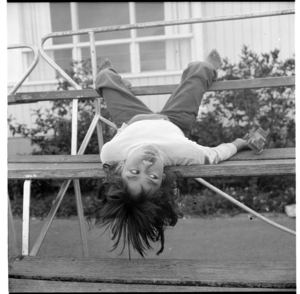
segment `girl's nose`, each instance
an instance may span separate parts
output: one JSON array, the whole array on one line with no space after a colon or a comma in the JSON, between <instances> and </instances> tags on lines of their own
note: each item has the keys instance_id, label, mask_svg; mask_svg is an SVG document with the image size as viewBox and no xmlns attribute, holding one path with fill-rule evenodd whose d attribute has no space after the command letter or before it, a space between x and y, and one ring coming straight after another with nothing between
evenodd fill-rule
<instances>
[{"instance_id":1,"label":"girl's nose","mask_svg":"<svg viewBox=\"0 0 300 294\"><path fill-rule=\"evenodd\" d=\"M154 163L152 162L147 160L143 160L143 164L147 166L150 166Z\"/></svg>"}]
</instances>

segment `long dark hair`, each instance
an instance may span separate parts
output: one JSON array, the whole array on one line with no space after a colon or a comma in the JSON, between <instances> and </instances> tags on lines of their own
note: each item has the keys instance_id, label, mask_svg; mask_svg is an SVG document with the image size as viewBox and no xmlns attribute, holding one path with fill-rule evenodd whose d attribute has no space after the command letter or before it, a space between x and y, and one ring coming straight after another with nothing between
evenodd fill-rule
<instances>
[{"instance_id":1,"label":"long dark hair","mask_svg":"<svg viewBox=\"0 0 300 294\"><path fill-rule=\"evenodd\" d=\"M126 183L121 177L115 166L106 169L107 176L100 186L98 192L99 205L95 210L93 216L86 218L90 225L92 224L91 218L94 217L96 226L106 226L112 230L112 240L116 240L111 251L116 250L123 235L123 247L121 253L122 255L127 241L129 249L131 244L133 248L143 257L147 250L152 249L149 241L156 242L160 240L161 244L161 249L155 254L159 255L164 249L164 231L167 226L175 226L179 218L183 216L179 210L177 202L179 195L176 185L176 175L174 174L165 172L166 176L159 190L153 195L149 195L143 191L136 197L132 197L128 191Z\"/></svg>"}]
</instances>

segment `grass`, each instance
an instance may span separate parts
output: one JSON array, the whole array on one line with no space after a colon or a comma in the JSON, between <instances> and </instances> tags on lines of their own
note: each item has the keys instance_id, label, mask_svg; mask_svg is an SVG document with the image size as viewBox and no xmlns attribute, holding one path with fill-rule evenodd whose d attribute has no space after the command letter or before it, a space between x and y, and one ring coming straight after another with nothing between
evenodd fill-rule
<instances>
[{"instance_id":1,"label":"grass","mask_svg":"<svg viewBox=\"0 0 300 294\"><path fill-rule=\"evenodd\" d=\"M182 213L186 216L202 217L226 215L233 216L245 211L226 199L216 194L212 191L208 189L203 189L202 191L194 194L185 194L181 195L181 200L179 206ZM283 213L286 205L295 203L295 190L292 186L280 195L273 192L262 192L255 194L248 188L231 188L225 188L225 192L250 208L260 213L271 212ZM59 189L46 194L41 194L31 197L30 214L33 217L42 218L46 217L51 207ZM65 195L59 208L56 215L59 218L66 218L77 215L76 203L74 193L71 188ZM82 199L85 217L91 215L95 206L94 192L82 192ZM12 212L14 216L22 216L23 204L23 197L20 195L11 199Z\"/></svg>"}]
</instances>

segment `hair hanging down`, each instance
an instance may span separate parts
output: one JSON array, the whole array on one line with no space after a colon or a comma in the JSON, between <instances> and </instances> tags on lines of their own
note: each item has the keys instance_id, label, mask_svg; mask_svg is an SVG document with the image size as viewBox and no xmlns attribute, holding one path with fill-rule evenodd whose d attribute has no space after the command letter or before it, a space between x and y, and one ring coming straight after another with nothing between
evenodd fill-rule
<instances>
[{"instance_id":1,"label":"hair hanging down","mask_svg":"<svg viewBox=\"0 0 300 294\"><path fill-rule=\"evenodd\" d=\"M160 240L161 244L161 249L155 254L159 255L164 249L164 231L167 225L174 226L177 222L183 216L178 209L175 192L177 190L174 184L176 177L174 174L166 173L166 177L162 183L160 190L154 195L148 195L142 191L138 197L132 197L128 191L125 181L122 179L119 173L115 171L115 166L107 170L107 179L103 181L98 193L99 200L99 205L94 212L95 226L106 226L112 230L112 240L116 240L111 251L115 250L119 244L122 236L123 238L123 247L120 254L123 253L127 240L128 246L132 245L134 249L143 257L147 250L152 249L149 241L156 242ZM91 224L91 217L87 217L87 221Z\"/></svg>"}]
</instances>

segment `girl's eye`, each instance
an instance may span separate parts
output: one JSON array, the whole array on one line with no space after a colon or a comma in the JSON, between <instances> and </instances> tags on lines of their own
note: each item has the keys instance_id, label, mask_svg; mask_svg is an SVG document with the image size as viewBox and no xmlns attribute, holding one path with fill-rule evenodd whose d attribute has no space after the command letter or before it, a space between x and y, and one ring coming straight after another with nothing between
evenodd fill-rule
<instances>
[{"instance_id":1,"label":"girl's eye","mask_svg":"<svg viewBox=\"0 0 300 294\"><path fill-rule=\"evenodd\" d=\"M153 179L158 179L158 177L152 174L148 175Z\"/></svg>"},{"instance_id":2,"label":"girl's eye","mask_svg":"<svg viewBox=\"0 0 300 294\"><path fill-rule=\"evenodd\" d=\"M137 174L139 173L139 171L134 169L130 171L132 172L130 173Z\"/></svg>"}]
</instances>

